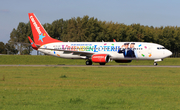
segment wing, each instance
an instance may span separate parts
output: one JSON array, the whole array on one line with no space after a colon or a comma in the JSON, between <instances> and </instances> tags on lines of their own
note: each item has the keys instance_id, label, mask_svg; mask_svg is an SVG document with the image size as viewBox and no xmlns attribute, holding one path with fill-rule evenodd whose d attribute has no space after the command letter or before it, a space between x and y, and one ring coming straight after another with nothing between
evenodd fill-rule
<instances>
[{"instance_id":1,"label":"wing","mask_svg":"<svg viewBox=\"0 0 180 110\"><path fill-rule=\"evenodd\" d=\"M72 55L76 55L85 56L90 56L94 54L95 54L95 52L81 51L76 51L68 50L58 49L46 48L47 47L43 48L41 47L40 49L50 50L59 51L63 51L64 54L68 54L73 53Z\"/></svg>"}]
</instances>

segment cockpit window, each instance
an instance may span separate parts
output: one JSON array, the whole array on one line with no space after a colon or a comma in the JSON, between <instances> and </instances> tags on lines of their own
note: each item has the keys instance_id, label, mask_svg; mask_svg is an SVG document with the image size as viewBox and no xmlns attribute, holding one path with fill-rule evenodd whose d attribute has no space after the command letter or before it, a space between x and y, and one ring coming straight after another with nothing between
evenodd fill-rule
<instances>
[{"instance_id":1,"label":"cockpit window","mask_svg":"<svg viewBox=\"0 0 180 110\"><path fill-rule=\"evenodd\" d=\"M167 49L164 47L157 47L157 49Z\"/></svg>"}]
</instances>

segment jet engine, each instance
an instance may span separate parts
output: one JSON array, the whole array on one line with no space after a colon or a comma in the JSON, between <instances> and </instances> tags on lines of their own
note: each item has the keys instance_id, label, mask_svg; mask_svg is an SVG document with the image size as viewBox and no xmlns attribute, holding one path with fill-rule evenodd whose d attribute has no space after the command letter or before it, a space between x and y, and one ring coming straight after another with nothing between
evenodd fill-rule
<instances>
[{"instance_id":1,"label":"jet engine","mask_svg":"<svg viewBox=\"0 0 180 110\"><path fill-rule=\"evenodd\" d=\"M105 63L109 62L110 58L109 55L105 54L96 54L91 57L92 62L97 63Z\"/></svg>"}]
</instances>

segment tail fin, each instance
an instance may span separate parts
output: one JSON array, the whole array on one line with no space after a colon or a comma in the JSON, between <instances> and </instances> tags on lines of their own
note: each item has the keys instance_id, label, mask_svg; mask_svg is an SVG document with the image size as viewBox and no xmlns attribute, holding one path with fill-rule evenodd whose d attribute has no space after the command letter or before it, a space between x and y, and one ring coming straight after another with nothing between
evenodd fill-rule
<instances>
[{"instance_id":1,"label":"tail fin","mask_svg":"<svg viewBox=\"0 0 180 110\"><path fill-rule=\"evenodd\" d=\"M35 13L28 13L31 27L33 35L34 40L37 45L41 45L49 43L58 42L63 42L58 40L57 40L50 37L39 21L37 18L34 14Z\"/></svg>"}]
</instances>

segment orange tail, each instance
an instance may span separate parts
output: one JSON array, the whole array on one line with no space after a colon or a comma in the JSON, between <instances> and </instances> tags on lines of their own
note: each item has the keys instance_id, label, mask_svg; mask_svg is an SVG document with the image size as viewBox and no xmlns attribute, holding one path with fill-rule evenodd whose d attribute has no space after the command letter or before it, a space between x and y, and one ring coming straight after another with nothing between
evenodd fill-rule
<instances>
[{"instance_id":1,"label":"orange tail","mask_svg":"<svg viewBox=\"0 0 180 110\"><path fill-rule=\"evenodd\" d=\"M40 45L46 44L48 43L59 42L63 42L58 40L57 40L50 37L39 21L35 15L33 14L35 13L28 13L31 27L32 31L35 44Z\"/></svg>"}]
</instances>

